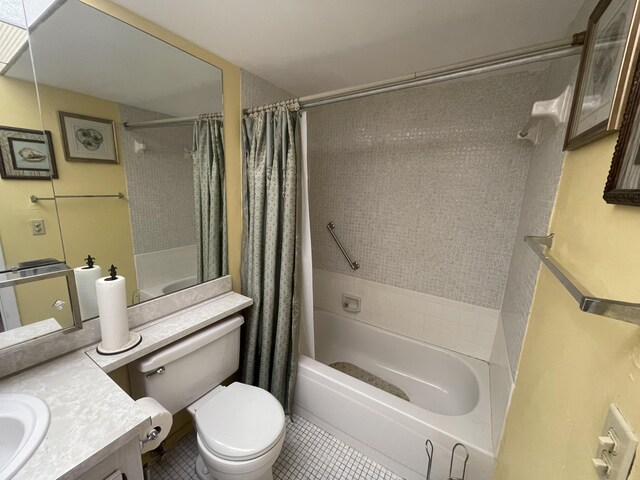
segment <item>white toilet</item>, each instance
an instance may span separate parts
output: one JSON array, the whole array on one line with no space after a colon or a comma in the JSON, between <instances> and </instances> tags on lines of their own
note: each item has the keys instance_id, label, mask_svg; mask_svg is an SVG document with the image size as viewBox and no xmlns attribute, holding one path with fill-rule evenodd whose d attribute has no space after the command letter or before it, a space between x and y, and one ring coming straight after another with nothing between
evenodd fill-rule
<instances>
[{"instance_id":1,"label":"white toilet","mask_svg":"<svg viewBox=\"0 0 640 480\"><path fill-rule=\"evenodd\" d=\"M201 480L272 480L272 467L279 455L285 438L285 416L281 405L270 393L262 389L236 382L226 387L218 385L238 369L239 364L241 316L235 315L208 328L191 335L129 365L130 381L134 398L146 396L153 397L173 414L186 407L193 417L196 425L199 454L196 464L196 473Z\"/></svg>"}]
</instances>

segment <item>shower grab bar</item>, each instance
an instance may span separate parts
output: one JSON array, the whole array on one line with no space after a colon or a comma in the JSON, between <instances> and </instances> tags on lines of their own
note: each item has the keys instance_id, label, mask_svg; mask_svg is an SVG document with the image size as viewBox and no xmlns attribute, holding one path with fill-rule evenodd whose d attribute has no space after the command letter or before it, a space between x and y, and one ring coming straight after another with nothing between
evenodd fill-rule
<instances>
[{"instance_id":1,"label":"shower grab bar","mask_svg":"<svg viewBox=\"0 0 640 480\"><path fill-rule=\"evenodd\" d=\"M360 265L358 261L352 261L349 255L334 232L335 228L335 223L332 221L327 224L327 228L347 261L352 269L356 270L360 268Z\"/></svg>"},{"instance_id":2,"label":"shower grab bar","mask_svg":"<svg viewBox=\"0 0 640 480\"><path fill-rule=\"evenodd\" d=\"M548 250L552 247L554 235L553 233L547 236L525 236L525 241L551 272L560 282L578 303L581 310L585 312L603 316L614 319L623 321L637 325L640 325L640 304L602 298L597 297L592 294L553 258L547 254Z\"/></svg>"}]
</instances>

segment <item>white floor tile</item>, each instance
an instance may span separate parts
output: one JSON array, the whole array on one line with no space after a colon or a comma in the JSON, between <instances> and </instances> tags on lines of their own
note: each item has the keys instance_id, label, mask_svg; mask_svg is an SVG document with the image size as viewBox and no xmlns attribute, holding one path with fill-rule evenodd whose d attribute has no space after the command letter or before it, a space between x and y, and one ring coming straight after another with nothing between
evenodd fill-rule
<instances>
[{"instance_id":1,"label":"white floor tile","mask_svg":"<svg viewBox=\"0 0 640 480\"><path fill-rule=\"evenodd\" d=\"M302 417L295 415L286 420L286 436L282 451L273 468L274 480L331 479L370 480L402 480L400 477L373 461ZM198 480L195 471L195 463L197 455L196 433L191 433L182 439L175 448L166 454L161 461L152 466L152 480Z\"/></svg>"}]
</instances>

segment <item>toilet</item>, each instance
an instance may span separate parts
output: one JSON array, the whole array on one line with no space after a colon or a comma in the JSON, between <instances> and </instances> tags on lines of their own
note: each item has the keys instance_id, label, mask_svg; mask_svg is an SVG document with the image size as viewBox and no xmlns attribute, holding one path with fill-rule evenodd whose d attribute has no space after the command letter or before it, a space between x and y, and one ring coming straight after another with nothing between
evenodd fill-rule
<instances>
[{"instance_id":1,"label":"toilet","mask_svg":"<svg viewBox=\"0 0 640 480\"><path fill-rule=\"evenodd\" d=\"M219 384L238 370L239 365L241 316L235 315L180 340L129 365L129 371L132 393L135 398L147 396L155 399L174 414L186 407L193 418L196 426L199 455L196 462L196 475L203 480L273 480L272 467L279 455L285 438L285 418L283 408L275 397L263 389L237 382L226 387Z\"/></svg>"}]
</instances>

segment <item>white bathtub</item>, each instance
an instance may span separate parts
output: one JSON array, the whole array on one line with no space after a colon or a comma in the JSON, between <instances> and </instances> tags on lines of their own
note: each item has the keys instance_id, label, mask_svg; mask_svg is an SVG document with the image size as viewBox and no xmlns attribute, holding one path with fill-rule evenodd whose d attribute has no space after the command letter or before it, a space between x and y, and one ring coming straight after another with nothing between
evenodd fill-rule
<instances>
[{"instance_id":1,"label":"white bathtub","mask_svg":"<svg viewBox=\"0 0 640 480\"><path fill-rule=\"evenodd\" d=\"M143 301L167 294L176 292L183 289L197 285L197 277L193 276L170 281L163 284L147 287L140 289L140 301Z\"/></svg>"},{"instance_id":2,"label":"white bathtub","mask_svg":"<svg viewBox=\"0 0 640 480\"><path fill-rule=\"evenodd\" d=\"M359 321L349 319L321 310L314 311L316 361L306 356L300 357L294 406L295 412L315 423L397 473L410 480L424 480L427 460L424 445L427 437L435 444L435 458L432 473L433 480L448 479L450 452L456 442L463 442L470 451L466 480L490 480L494 461L492 452L488 365L484 362L406 338ZM400 387L411 398L408 402L327 366L339 361L352 363Z\"/></svg>"}]
</instances>

